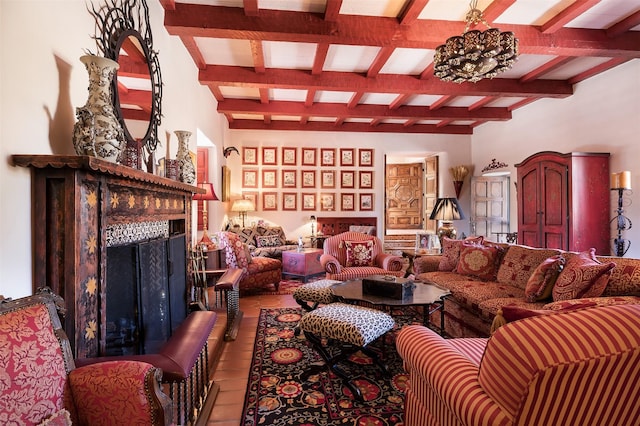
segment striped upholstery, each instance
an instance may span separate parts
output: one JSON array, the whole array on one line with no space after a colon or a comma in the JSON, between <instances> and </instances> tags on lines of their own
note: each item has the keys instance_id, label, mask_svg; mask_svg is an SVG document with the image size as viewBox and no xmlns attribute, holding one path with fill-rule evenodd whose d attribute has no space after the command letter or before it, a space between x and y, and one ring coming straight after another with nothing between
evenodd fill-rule
<instances>
[{"instance_id":1,"label":"striped upholstery","mask_svg":"<svg viewBox=\"0 0 640 426\"><path fill-rule=\"evenodd\" d=\"M402 268L404 264L401 257L390 254L384 253L382 244L379 238L358 232L346 232L327 238L324 243L324 252L320 260L326 272L326 279L344 281L373 275L388 274L399 276L403 275ZM345 267L347 254L344 246L343 241L363 241L372 239L374 241L372 257L374 262L374 266L363 266Z\"/></svg>"},{"instance_id":2,"label":"striped upholstery","mask_svg":"<svg viewBox=\"0 0 640 426\"><path fill-rule=\"evenodd\" d=\"M405 426L430 425L627 425L636 424L640 414L640 405L635 403L640 396L640 305L617 305L579 310L548 316L534 317L510 323L502 327L489 339L444 339L427 328L415 325L403 328L397 339L397 347L409 374L410 387L405 401ZM484 354L480 360L478 356L484 347Z\"/></svg>"}]
</instances>

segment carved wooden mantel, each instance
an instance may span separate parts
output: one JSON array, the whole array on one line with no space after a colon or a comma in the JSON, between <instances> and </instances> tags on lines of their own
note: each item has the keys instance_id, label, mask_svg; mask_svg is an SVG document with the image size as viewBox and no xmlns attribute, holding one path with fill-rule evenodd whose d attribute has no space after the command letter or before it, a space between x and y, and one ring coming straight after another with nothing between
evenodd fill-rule
<instances>
[{"instance_id":1,"label":"carved wooden mantel","mask_svg":"<svg viewBox=\"0 0 640 426\"><path fill-rule=\"evenodd\" d=\"M191 237L191 200L194 193L203 193L200 188L88 156L26 155L12 155L13 165L32 168L33 245L34 249L34 289L44 285L50 286L54 292L64 297L67 310L65 329L72 343L75 357L80 358L100 356L104 351L106 330L105 322L107 227L126 224L167 221L169 235L183 234Z\"/></svg>"}]
</instances>

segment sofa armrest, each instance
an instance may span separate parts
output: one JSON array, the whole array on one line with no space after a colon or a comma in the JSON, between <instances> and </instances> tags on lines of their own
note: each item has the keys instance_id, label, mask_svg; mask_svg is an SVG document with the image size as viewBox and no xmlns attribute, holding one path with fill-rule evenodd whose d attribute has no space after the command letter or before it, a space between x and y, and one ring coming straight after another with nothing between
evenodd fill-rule
<instances>
[{"instance_id":1,"label":"sofa armrest","mask_svg":"<svg viewBox=\"0 0 640 426\"><path fill-rule=\"evenodd\" d=\"M167 425L172 423L172 402L161 390L160 385L161 371L150 364L137 361L107 361L84 366L71 371L69 375L69 381L78 418L80 424L134 424Z\"/></svg>"},{"instance_id":2,"label":"sofa armrest","mask_svg":"<svg viewBox=\"0 0 640 426\"><path fill-rule=\"evenodd\" d=\"M442 255L430 255L426 256L422 256L415 259L413 265L414 274L417 276L419 274L429 272L434 272L439 270L439 265Z\"/></svg>"},{"instance_id":3,"label":"sofa armrest","mask_svg":"<svg viewBox=\"0 0 640 426\"><path fill-rule=\"evenodd\" d=\"M401 257L392 254L384 253L379 253L376 257L374 263L378 266L388 271L401 271L404 265L404 263Z\"/></svg>"},{"instance_id":4,"label":"sofa armrest","mask_svg":"<svg viewBox=\"0 0 640 426\"><path fill-rule=\"evenodd\" d=\"M458 423L468 425L491 425L512 424L506 414L486 393L480 385L478 379L478 367L467 357L435 332L423 326L414 325L405 327L398 334L396 343L397 349L409 374L410 391L413 395L424 396L433 393L436 398L426 398L420 401L428 412L432 413L438 423L443 424L445 419L455 418Z\"/></svg>"},{"instance_id":5,"label":"sofa armrest","mask_svg":"<svg viewBox=\"0 0 640 426\"><path fill-rule=\"evenodd\" d=\"M329 254L323 253L320 258L320 262L325 271L331 274L337 274L342 272L342 266L337 259L333 256Z\"/></svg>"}]
</instances>

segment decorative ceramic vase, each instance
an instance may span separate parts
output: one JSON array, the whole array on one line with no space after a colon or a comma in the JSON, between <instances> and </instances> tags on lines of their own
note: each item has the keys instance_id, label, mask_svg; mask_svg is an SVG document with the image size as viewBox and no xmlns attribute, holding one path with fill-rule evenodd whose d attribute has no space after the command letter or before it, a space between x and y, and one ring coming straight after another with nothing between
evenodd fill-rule
<instances>
[{"instance_id":1,"label":"decorative ceramic vase","mask_svg":"<svg viewBox=\"0 0 640 426\"><path fill-rule=\"evenodd\" d=\"M183 131L179 130L174 132L178 139L178 150L176 156L179 166L179 180L188 184L194 184L196 180L196 171L189 150L188 145L189 139L192 133L188 131Z\"/></svg>"},{"instance_id":2,"label":"decorative ceramic vase","mask_svg":"<svg viewBox=\"0 0 640 426\"><path fill-rule=\"evenodd\" d=\"M79 60L84 63L89 75L89 94L87 102L84 106L76 108L76 116L78 120L74 125L73 140L75 150L78 155L86 155L95 156L115 163L119 162L126 143L123 130L114 112L113 101L111 94L111 85L114 74L119 68L118 63L110 59L93 55L84 55Z\"/></svg>"}]
</instances>

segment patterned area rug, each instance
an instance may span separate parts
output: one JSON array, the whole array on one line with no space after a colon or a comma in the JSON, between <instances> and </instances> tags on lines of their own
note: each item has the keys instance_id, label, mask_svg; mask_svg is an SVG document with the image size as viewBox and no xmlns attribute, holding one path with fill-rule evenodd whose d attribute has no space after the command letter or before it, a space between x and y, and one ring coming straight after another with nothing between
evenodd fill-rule
<instances>
[{"instance_id":1,"label":"patterned area rug","mask_svg":"<svg viewBox=\"0 0 640 426\"><path fill-rule=\"evenodd\" d=\"M242 426L271 425L289 425L312 426L337 425L377 425L403 425L403 405L407 376L403 370L401 360L394 348L392 332L387 334L384 344L378 341L369 346L382 353L391 373L389 377L383 375L379 368L373 364L370 358L359 352L351 356L350 361L339 364L353 377L357 377L356 384L361 389L365 402L360 402L354 399L349 389L343 385L342 380L325 368L304 382L300 380L301 374L313 364L322 364L321 358L306 341L303 334L296 336L294 330L303 312L296 308L262 309L260 315L242 418Z\"/></svg>"}]
</instances>

